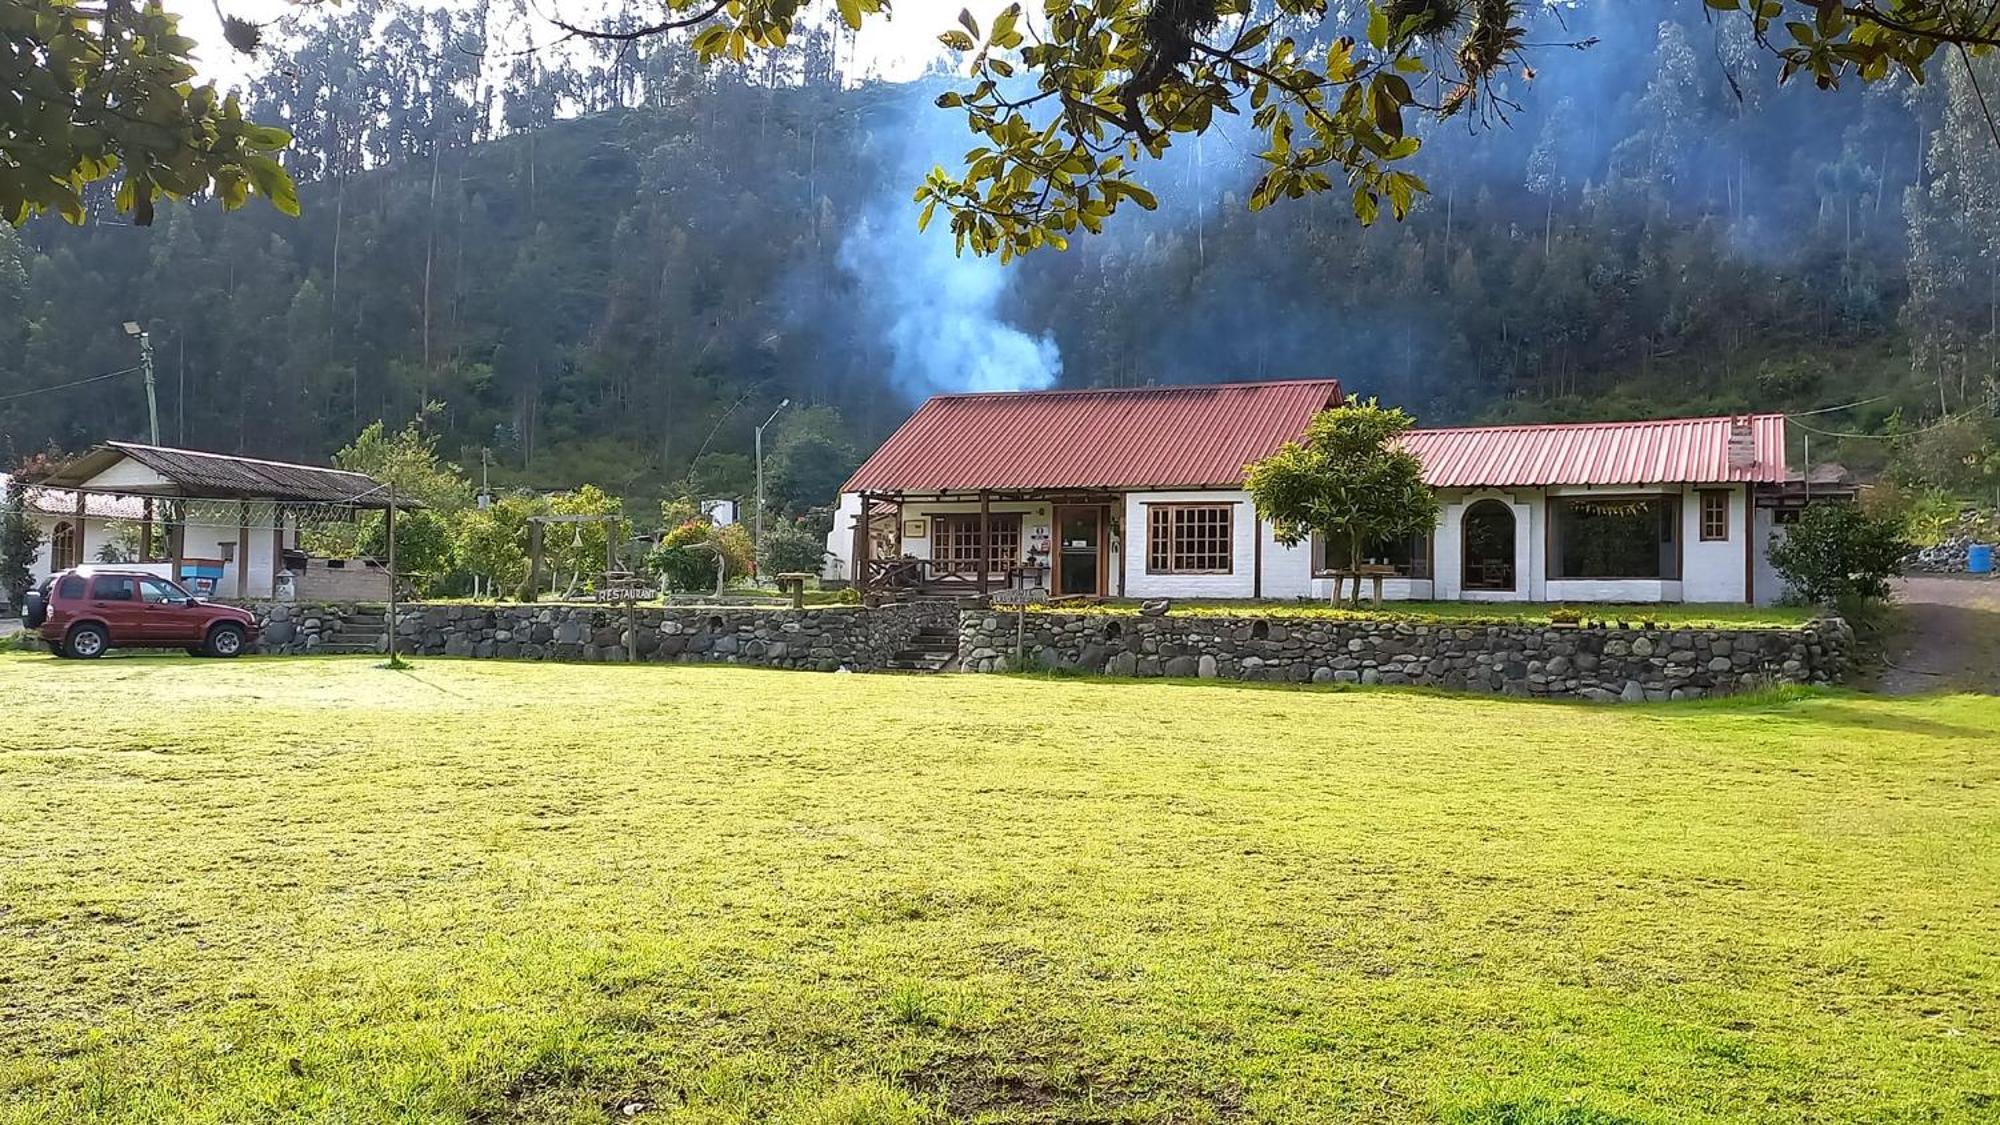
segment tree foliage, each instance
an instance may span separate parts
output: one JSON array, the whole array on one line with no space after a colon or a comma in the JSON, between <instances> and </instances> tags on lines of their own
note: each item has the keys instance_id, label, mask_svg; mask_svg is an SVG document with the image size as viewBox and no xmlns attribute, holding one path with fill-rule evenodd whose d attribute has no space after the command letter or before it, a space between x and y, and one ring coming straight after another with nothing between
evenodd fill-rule
<instances>
[{"instance_id":1,"label":"tree foliage","mask_svg":"<svg viewBox=\"0 0 2000 1125\"><path fill-rule=\"evenodd\" d=\"M1037 14L1011 3L984 28L967 11L938 40L966 58L972 85L939 96L940 108L961 111L977 141L959 171L933 170L916 193L923 225L943 206L960 247L1007 258L1045 246L1064 248L1079 229L1095 233L1126 201L1151 210L1157 197L1137 180L1140 164L1163 157L1177 139L1204 134L1222 117L1249 114L1264 171L1247 197L1250 208L1340 188L1363 224L1374 222L1384 205L1402 219L1427 185L1404 166L1423 144L1410 118L1438 121L1486 106L1501 117L1512 103L1495 85L1511 75L1533 78L1527 0L1391 0L1347 12L1320 0L1046 0ZM1899 73L1920 80L1941 48L1981 54L2000 44L2000 8L1967 0L1706 0L1707 8L1743 18L1753 38L1781 59L1778 82L1803 72L1827 89L1849 76L1876 83ZM667 0L668 18L651 26L613 30L565 24L570 33L626 41L689 27L701 58L741 60L750 48L781 48L814 6L809 0ZM881 0L836 0L835 9L850 28L887 9ZM1588 47L1586 39L1544 46Z\"/></svg>"},{"instance_id":2,"label":"tree foliage","mask_svg":"<svg viewBox=\"0 0 2000 1125\"><path fill-rule=\"evenodd\" d=\"M546 502L534 495L509 493L498 496L486 507L463 510L454 522L452 553L457 567L476 579L487 592L513 594L528 576L529 520L547 509Z\"/></svg>"},{"instance_id":3,"label":"tree foliage","mask_svg":"<svg viewBox=\"0 0 2000 1125\"><path fill-rule=\"evenodd\" d=\"M1246 468L1245 485L1261 515L1270 521L1276 540L1289 546L1304 542L1317 533L1346 548L1349 569L1360 567L1366 545L1426 534L1434 527L1439 508L1435 492L1424 482L1422 463L1396 442L1415 422L1409 414L1369 399L1329 409L1315 416L1301 440L1284 444L1275 454Z\"/></svg>"},{"instance_id":4,"label":"tree foliage","mask_svg":"<svg viewBox=\"0 0 2000 1125\"><path fill-rule=\"evenodd\" d=\"M646 567L667 589L678 592L719 591L719 586L750 573L753 555L749 536L740 525L717 526L702 518L697 518L668 529L646 560Z\"/></svg>"},{"instance_id":5,"label":"tree foliage","mask_svg":"<svg viewBox=\"0 0 2000 1125\"><path fill-rule=\"evenodd\" d=\"M826 526L789 519L778 519L768 522L763 530L761 542L757 544L760 572L767 577L787 573L821 573L826 559Z\"/></svg>"},{"instance_id":6,"label":"tree foliage","mask_svg":"<svg viewBox=\"0 0 2000 1125\"><path fill-rule=\"evenodd\" d=\"M791 412L766 439L774 512L829 505L841 449L866 450L906 415L917 388L896 381L881 274L853 267L851 251L909 226L912 167L902 154L963 151L956 121L930 107L945 83L883 84L838 70L833 42L812 28L780 50L702 67L684 40L658 36L601 52L485 60L453 46L483 35L479 7L427 8L397 0L352 0L263 44L247 108L296 132L287 154L314 221L169 203L151 232L40 220L0 233L0 439L19 449L144 435L147 407L136 376L43 392L135 365L119 319L143 319L155 343L162 419L169 443L285 459L322 460L379 417L391 433L420 415L442 458L471 465L490 448L495 485L548 490L596 480L648 513L664 493L749 499L751 430L783 396L838 411L838 431L785 465ZM1144 173L1163 203L1057 255L1034 255L999 272L993 315L1061 355L1064 385L1122 385L1334 374L1433 423L1734 412L1893 397L1817 423L1830 430L1877 429L1899 408L1913 429L1983 401L1991 259L1945 228L1950 267L1921 273L1905 239L1908 188L1928 197L1936 162L1983 141L1969 88L1894 82L1830 93L1774 85L1777 59L1754 45L1741 18L1708 21L1690 0L1585 0L1533 34L1597 39L1592 49L1505 91L1522 104L1513 128L1425 130L1424 174L1433 189L1401 223L1358 228L1344 196L1326 192L1253 216L1240 204L1262 165L1239 117L1203 145L1178 144ZM1945 408L1929 360L1914 373L1902 344L1921 320L1905 278L1943 292L1963 347L1944 368ZM913 324L950 307L955 272L920 290ZM1987 185L1937 205L1977 219ZM1833 454L1868 469L1878 441ZM931 364L948 387L961 366Z\"/></svg>"},{"instance_id":7,"label":"tree foliage","mask_svg":"<svg viewBox=\"0 0 2000 1125\"><path fill-rule=\"evenodd\" d=\"M1852 599L1880 599L1889 596L1889 579L1899 571L1901 560L1911 550L1898 520L1874 515L1853 503L1823 502L1809 505L1768 549L1770 562L1785 581L1792 596L1810 604L1833 605Z\"/></svg>"},{"instance_id":8,"label":"tree foliage","mask_svg":"<svg viewBox=\"0 0 2000 1125\"><path fill-rule=\"evenodd\" d=\"M156 199L212 195L227 209L241 206L251 194L263 195L280 211L296 216L300 208L292 180L273 155L292 139L284 129L246 120L236 93L220 94L213 83L196 84L189 56L196 44L178 32L177 21L158 1L87 4L72 0L0 0L0 139L0 219L18 226L33 215L51 211L78 225L87 217L86 187L103 180L118 182L112 204L142 226L153 222Z\"/></svg>"},{"instance_id":9,"label":"tree foliage","mask_svg":"<svg viewBox=\"0 0 2000 1125\"><path fill-rule=\"evenodd\" d=\"M18 472L8 476L4 490L0 490L0 593L11 606L18 606L31 583L31 567L39 553L43 538L39 525L27 508L27 494L31 481Z\"/></svg>"}]
</instances>

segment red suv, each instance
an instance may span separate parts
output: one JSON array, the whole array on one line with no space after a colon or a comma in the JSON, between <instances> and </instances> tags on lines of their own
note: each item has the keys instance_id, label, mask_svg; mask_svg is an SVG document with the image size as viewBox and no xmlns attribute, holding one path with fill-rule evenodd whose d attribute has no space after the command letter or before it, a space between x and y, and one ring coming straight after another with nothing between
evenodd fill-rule
<instances>
[{"instance_id":1,"label":"red suv","mask_svg":"<svg viewBox=\"0 0 2000 1125\"><path fill-rule=\"evenodd\" d=\"M195 655L235 657L256 641L255 617L243 609L201 601L172 581L149 573L85 566L54 574L24 600L23 619L58 655L86 659L99 657L110 647L183 647Z\"/></svg>"}]
</instances>

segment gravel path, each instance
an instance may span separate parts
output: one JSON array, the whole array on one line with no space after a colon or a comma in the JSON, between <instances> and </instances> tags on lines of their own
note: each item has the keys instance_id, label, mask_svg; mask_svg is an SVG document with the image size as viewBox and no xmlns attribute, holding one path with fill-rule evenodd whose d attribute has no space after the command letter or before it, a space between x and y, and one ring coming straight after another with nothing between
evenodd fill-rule
<instances>
[{"instance_id":1,"label":"gravel path","mask_svg":"<svg viewBox=\"0 0 2000 1125\"><path fill-rule=\"evenodd\" d=\"M1891 645L1888 665L1877 678L1873 689L1886 694L1909 694L1937 690L1964 690L2000 695L2000 579L1924 575L1907 577L1898 581L1897 596L1903 610L1904 626Z\"/></svg>"}]
</instances>

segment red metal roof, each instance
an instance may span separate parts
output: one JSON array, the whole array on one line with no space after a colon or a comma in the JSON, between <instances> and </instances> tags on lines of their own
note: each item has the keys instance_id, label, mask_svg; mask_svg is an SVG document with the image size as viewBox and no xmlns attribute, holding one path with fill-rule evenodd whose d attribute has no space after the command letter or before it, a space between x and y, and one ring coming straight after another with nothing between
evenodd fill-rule
<instances>
[{"instance_id":1,"label":"red metal roof","mask_svg":"<svg viewBox=\"0 0 2000 1125\"><path fill-rule=\"evenodd\" d=\"M856 471L842 491L928 492L1019 489L1222 487L1240 485L1245 465L1269 455L1284 442L1299 437L1314 414L1342 400L1338 381L1320 380L933 396Z\"/></svg>"},{"instance_id":2,"label":"red metal roof","mask_svg":"<svg viewBox=\"0 0 2000 1125\"><path fill-rule=\"evenodd\" d=\"M1424 463L1426 480L1434 487L1491 487L1684 483L1777 482L1786 479L1784 416L1778 413L1745 416L1647 421L1477 427L1410 431L1402 443ZM1751 433L1753 457L1747 465L1731 466L1729 452L1731 427L1746 422Z\"/></svg>"}]
</instances>

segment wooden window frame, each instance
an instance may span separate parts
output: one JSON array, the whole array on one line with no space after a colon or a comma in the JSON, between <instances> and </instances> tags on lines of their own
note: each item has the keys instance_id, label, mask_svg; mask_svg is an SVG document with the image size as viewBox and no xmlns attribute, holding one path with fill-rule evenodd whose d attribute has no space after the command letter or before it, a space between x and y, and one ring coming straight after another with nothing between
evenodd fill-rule
<instances>
[{"instance_id":1,"label":"wooden window frame","mask_svg":"<svg viewBox=\"0 0 2000 1125\"><path fill-rule=\"evenodd\" d=\"M81 523L69 520L57 521L52 529L49 540L50 550L50 571L55 574L82 564L82 544Z\"/></svg>"},{"instance_id":2,"label":"wooden window frame","mask_svg":"<svg viewBox=\"0 0 2000 1125\"><path fill-rule=\"evenodd\" d=\"M1729 538L1730 491L1721 489L1698 489L1697 518L1699 540L1703 542L1726 542ZM1712 513L1709 506L1713 503L1719 504L1719 510Z\"/></svg>"},{"instance_id":3,"label":"wooden window frame","mask_svg":"<svg viewBox=\"0 0 2000 1125\"><path fill-rule=\"evenodd\" d=\"M976 576L980 574L980 513L930 513L929 555L934 573ZM1004 574L1020 561L1024 513L994 513L988 514L988 533L983 552L988 575Z\"/></svg>"},{"instance_id":4,"label":"wooden window frame","mask_svg":"<svg viewBox=\"0 0 2000 1125\"><path fill-rule=\"evenodd\" d=\"M1191 502L1146 503L1145 572L1150 575L1229 575L1234 573L1234 535L1236 502ZM1220 512L1220 535L1211 532L1207 539L1221 544L1220 552L1206 552L1212 557L1220 557L1220 567L1182 565L1184 558L1198 554L1192 550L1183 550L1179 543L1181 522L1197 512ZM1165 528L1165 546L1156 539Z\"/></svg>"}]
</instances>

